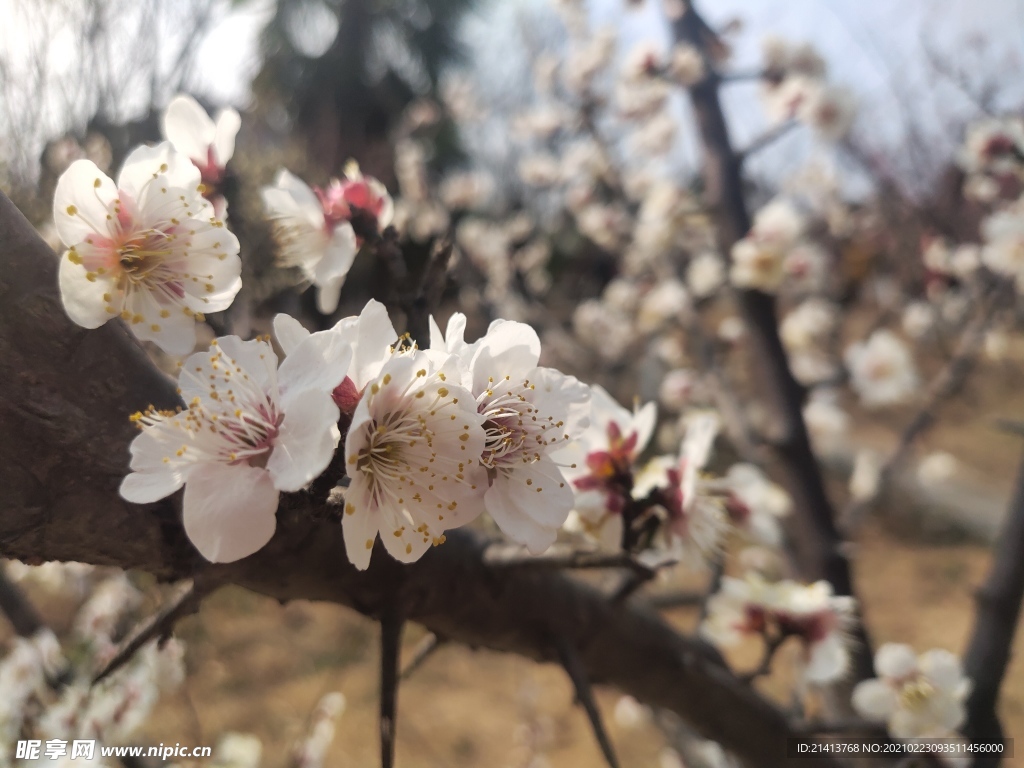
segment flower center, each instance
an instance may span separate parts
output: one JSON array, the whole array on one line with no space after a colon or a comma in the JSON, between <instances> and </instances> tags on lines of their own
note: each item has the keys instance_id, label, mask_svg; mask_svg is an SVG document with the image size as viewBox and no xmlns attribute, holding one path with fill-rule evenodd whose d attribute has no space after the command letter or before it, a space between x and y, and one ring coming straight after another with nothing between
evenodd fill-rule
<instances>
[{"instance_id":1,"label":"flower center","mask_svg":"<svg viewBox=\"0 0 1024 768\"><path fill-rule=\"evenodd\" d=\"M934 687L927 679L919 678L904 685L900 693L900 702L904 708L913 711L918 711L925 707L936 691Z\"/></svg>"}]
</instances>

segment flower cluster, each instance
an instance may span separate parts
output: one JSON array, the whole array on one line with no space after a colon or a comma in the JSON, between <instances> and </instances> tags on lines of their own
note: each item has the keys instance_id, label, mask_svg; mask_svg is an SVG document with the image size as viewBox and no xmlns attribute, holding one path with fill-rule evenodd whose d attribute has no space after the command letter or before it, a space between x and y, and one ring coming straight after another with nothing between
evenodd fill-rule
<instances>
[{"instance_id":1,"label":"flower cluster","mask_svg":"<svg viewBox=\"0 0 1024 768\"><path fill-rule=\"evenodd\" d=\"M357 254L361 240L367 232L378 233L390 224L393 214L393 203L383 185L375 179L362 176L357 165L350 163L344 180L333 179L327 189L311 188L287 170L280 170L274 185L263 189L263 200L268 215L272 221L278 246L278 263L285 267L298 267L306 279L317 288L317 307L323 314L332 314L337 307L341 289ZM357 233L354 223L361 227Z\"/></svg>"},{"instance_id":2,"label":"flower cluster","mask_svg":"<svg viewBox=\"0 0 1024 768\"><path fill-rule=\"evenodd\" d=\"M755 574L748 573L743 579L724 577L719 591L708 600L706 620L701 625L701 634L716 645L727 647L735 645L745 636L763 636L768 643L778 643L789 637L798 637L803 649L804 677L810 682L821 684L835 681L846 673L849 663L849 642L846 634L852 623L854 606L852 598L833 595L831 584L824 581L804 585L788 580L769 582Z\"/></svg>"},{"instance_id":3,"label":"flower cluster","mask_svg":"<svg viewBox=\"0 0 1024 768\"><path fill-rule=\"evenodd\" d=\"M496 321L481 340L464 342L465 317L454 315L443 337L435 324L429 350L400 342L381 304L371 301L359 317L345 318L330 330L309 334L292 318L281 314L274 323L278 341L288 355L280 364L268 340L217 339L206 353L196 353L183 363L178 386L187 407L174 412L150 409L133 417L143 430L132 446L132 472L122 484L121 495L138 503L154 502L184 486L184 529L205 558L217 562L235 561L262 548L273 535L280 492L301 490L326 469L340 441L339 418L345 416L344 467L350 481L345 496L343 521L348 558L361 569L367 567L377 534L393 557L408 563L444 540L444 531L472 521L484 507L508 536L538 553L551 544L572 506L572 493L551 454L578 436L587 424L588 389L574 378L538 365L541 344L532 329L520 323Z\"/></svg>"},{"instance_id":4,"label":"flower cluster","mask_svg":"<svg viewBox=\"0 0 1024 768\"><path fill-rule=\"evenodd\" d=\"M855 114L855 103L851 92L843 87L831 85L826 81L826 62L810 44L793 44L776 37L765 38L763 49L765 75L763 82L763 94L766 110L770 116L779 121L796 119L812 127L822 139L833 141L843 138L849 130Z\"/></svg>"}]
</instances>

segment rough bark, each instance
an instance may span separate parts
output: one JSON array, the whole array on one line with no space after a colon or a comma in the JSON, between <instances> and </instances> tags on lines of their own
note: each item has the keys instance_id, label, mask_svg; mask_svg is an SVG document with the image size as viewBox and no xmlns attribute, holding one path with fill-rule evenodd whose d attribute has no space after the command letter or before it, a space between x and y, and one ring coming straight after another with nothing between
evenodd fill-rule
<instances>
[{"instance_id":1,"label":"rough bark","mask_svg":"<svg viewBox=\"0 0 1024 768\"><path fill-rule=\"evenodd\" d=\"M785 762L785 739L794 734L784 714L734 678L710 647L677 634L651 610L636 604L615 605L596 589L552 570L493 568L483 560L487 542L470 531L452 531L445 543L411 566L402 566L378 551L368 572L357 572L346 560L341 525L331 518L334 510L303 492L283 498L277 534L264 550L238 563L220 566L205 565L184 536L177 496L154 505L136 506L123 501L116 490L127 469L128 446L135 433L127 415L151 403L163 408L177 405L174 383L157 371L118 319L97 330L78 329L63 313L57 287L57 259L7 198L0 194L0 489L0 555L31 563L72 560L148 571L165 580L196 578L236 584L283 601L298 598L331 601L377 618L394 609L440 636L469 645L516 653L539 661L558 661L557 637L577 650L590 681L613 685L647 703L669 709L752 764L781 767ZM829 757L807 761L807 768L836 764Z\"/></svg>"}]
</instances>

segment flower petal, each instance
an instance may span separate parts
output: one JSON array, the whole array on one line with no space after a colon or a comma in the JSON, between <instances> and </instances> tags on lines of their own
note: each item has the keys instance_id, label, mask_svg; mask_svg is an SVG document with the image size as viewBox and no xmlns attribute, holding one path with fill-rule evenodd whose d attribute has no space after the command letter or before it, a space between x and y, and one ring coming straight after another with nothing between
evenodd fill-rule
<instances>
[{"instance_id":1,"label":"flower petal","mask_svg":"<svg viewBox=\"0 0 1024 768\"><path fill-rule=\"evenodd\" d=\"M899 679L909 676L917 670L917 656L909 645L893 643L885 643L876 651L874 662L875 672L881 677Z\"/></svg>"},{"instance_id":2,"label":"flower petal","mask_svg":"<svg viewBox=\"0 0 1024 768\"><path fill-rule=\"evenodd\" d=\"M895 712L897 705L897 696L893 688L880 679L870 679L858 683L852 693L852 704L854 708L861 717L873 721L884 722Z\"/></svg>"},{"instance_id":3,"label":"flower petal","mask_svg":"<svg viewBox=\"0 0 1024 768\"><path fill-rule=\"evenodd\" d=\"M298 491L321 474L330 462L340 438L337 426L339 411L332 398L329 390L308 390L300 392L288 403L282 423L267 465L276 489L283 491Z\"/></svg>"},{"instance_id":4,"label":"flower petal","mask_svg":"<svg viewBox=\"0 0 1024 768\"><path fill-rule=\"evenodd\" d=\"M225 167L234 154L236 136L241 126L241 120L238 112L232 108L225 108L218 113L215 126L215 135L212 142L216 160L220 167Z\"/></svg>"},{"instance_id":5,"label":"flower petal","mask_svg":"<svg viewBox=\"0 0 1024 768\"><path fill-rule=\"evenodd\" d=\"M120 487L120 495L128 501L139 504L151 503L160 500L176 492L186 482L182 472L174 470L150 472L133 472L125 477Z\"/></svg>"},{"instance_id":6,"label":"flower petal","mask_svg":"<svg viewBox=\"0 0 1024 768\"><path fill-rule=\"evenodd\" d=\"M184 314L181 307L174 305L161 305L150 291L140 286L125 296L124 308L133 315L128 324L130 329L139 339L154 342L164 351L173 355L186 355L194 350L196 343L196 324L194 318Z\"/></svg>"},{"instance_id":7,"label":"flower petal","mask_svg":"<svg viewBox=\"0 0 1024 768\"><path fill-rule=\"evenodd\" d=\"M938 688L949 691L955 691L964 678L960 661L956 655L944 649L932 649L922 654L919 661L919 669Z\"/></svg>"},{"instance_id":8,"label":"flower petal","mask_svg":"<svg viewBox=\"0 0 1024 768\"><path fill-rule=\"evenodd\" d=\"M345 318L337 323L333 330L342 334L346 341L353 346L353 357L348 376L353 380L358 389L362 389L372 378L376 377L391 354L388 347L396 342L398 336L383 304L371 298L358 317Z\"/></svg>"},{"instance_id":9,"label":"flower petal","mask_svg":"<svg viewBox=\"0 0 1024 768\"><path fill-rule=\"evenodd\" d=\"M805 676L808 681L815 683L826 683L834 681L840 678L846 673L849 663L849 655L842 636L839 632L833 632L822 640L811 645L805 670Z\"/></svg>"},{"instance_id":10,"label":"flower petal","mask_svg":"<svg viewBox=\"0 0 1024 768\"><path fill-rule=\"evenodd\" d=\"M273 320L274 335L285 354L290 355L298 346L301 342L308 338L311 334L298 320L284 313L279 313Z\"/></svg>"},{"instance_id":11,"label":"flower petal","mask_svg":"<svg viewBox=\"0 0 1024 768\"><path fill-rule=\"evenodd\" d=\"M324 315L330 315L334 313L337 308L339 302L341 289L344 282L344 277L326 281L322 284L317 286L316 301L317 308L320 313Z\"/></svg>"},{"instance_id":12,"label":"flower petal","mask_svg":"<svg viewBox=\"0 0 1024 768\"><path fill-rule=\"evenodd\" d=\"M215 127L207 113L192 97L182 94L172 99L164 112L162 119L162 129L164 137L173 144L176 150L184 154L197 163L206 165L209 148L214 141Z\"/></svg>"},{"instance_id":13,"label":"flower petal","mask_svg":"<svg viewBox=\"0 0 1024 768\"><path fill-rule=\"evenodd\" d=\"M287 411L296 396L304 396L304 391L311 390L330 393L346 378L352 358L352 349L339 334L329 331L309 335L296 346L280 366L278 372L278 384L281 394L281 403Z\"/></svg>"},{"instance_id":14,"label":"flower petal","mask_svg":"<svg viewBox=\"0 0 1024 768\"><path fill-rule=\"evenodd\" d=\"M558 532L556 528L543 526L521 512L507 493L503 493L498 486L492 486L484 496L486 510L505 535L515 542L525 545L532 554L539 554L545 551L555 542Z\"/></svg>"},{"instance_id":15,"label":"flower petal","mask_svg":"<svg viewBox=\"0 0 1024 768\"><path fill-rule=\"evenodd\" d=\"M314 269L313 279L315 284L320 285L345 278L350 270L358 250L356 237L353 227L347 222L343 222L334 229L323 257Z\"/></svg>"},{"instance_id":16,"label":"flower petal","mask_svg":"<svg viewBox=\"0 0 1024 768\"><path fill-rule=\"evenodd\" d=\"M217 563L232 562L253 554L269 542L275 530L279 494L265 469L245 465L211 464L200 465L188 474L183 503L185 530L190 540L207 560Z\"/></svg>"},{"instance_id":17,"label":"flower petal","mask_svg":"<svg viewBox=\"0 0 1024 768\"><path fill-rule=\"evenodd\" d=\"M153 147L140 146L131 152L125 160L117 184L119 189L127 192L136 201L141 200L148 184L158 175L164 176L169 186L179 187L190 192L196 192L201 180L200 172L192 163L186 155L176 151L168 140Z\"/></svg>"},{"instance_id":18,"label":"flower petal","mask_svg":"<svg viewBox=\"0 0 1024 768\"><path fill-rule=\"evenodd\" d=\"M500 320L493 323L485 336L477 342L477 348L470 365L473 372L473 392L481 392L488 388L489 378L497 372L502 376L508 375L515 379L528 378L538 364L541 348L539 338L533 328L523 323Z\"/></svg>"},{"instance_id":19,"label":"flower petal","mask_svg":"<svg viewBox=\"0 0 1024 768\"><path fill-rule=\"evenodd\" d=\"M94 234L106 237L111 232L107 217L113 204L118 199L118 191L113 181L90 160L80 159L72 163L59 178L54 194L53 218L58 234L66 246L73 246L85 240L88 235Z\"/></svg>"},{"instance_id":20,"label":"flower petal","mask_svg":"<svg viewBox=\"0 0 1024 768\"><path fill-rule=\"evenodd\" d=\"M72 262L66 252L60 259L59 270L59 284L62 302L66 312L72 321L82 327L91 329L99 327L119 313L121 300L113 280L108 276L94 276L93 280L88 279L86 267ZM105 297L110 297L109 303Z\"/></svg>"},{"instance_id":21,"label":"flower petal","mask_svg":"<svg viewBox=\"0 0 1024 768\"><path fill-rule=\"evenodd\" d=\"M377 509L369 505L371 497L368 479L361 472L353 480L346 494L345 514L342 521L346 551L349 560L358 570L365 570L369 565L374 542L377 536L379 527Z\"/></svg>"}]
</instances>

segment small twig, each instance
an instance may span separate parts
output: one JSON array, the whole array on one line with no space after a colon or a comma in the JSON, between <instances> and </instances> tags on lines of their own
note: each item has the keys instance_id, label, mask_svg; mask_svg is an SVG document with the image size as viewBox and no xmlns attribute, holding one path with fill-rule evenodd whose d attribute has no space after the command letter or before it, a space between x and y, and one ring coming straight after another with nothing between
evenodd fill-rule
<instances>
[{"instance_id":1,"label":"small twig","mask_svg":"<svg viewBox=\"0 0 1024 768\"><path fill-rule=\"evenodd\" d=\"M743 149L736 152L736 158L741 164L746 161L749 157L773 143L800 125L799 121L794 120L790 120L773 127L754 139L748 146Z\"/></svg>"},{"instance_id":2,"label":"small twig","mask_svg":"<svg viewBox=\"0 0 1024 768\"><path fill-rule=\"evenodd\" d=\"M391 768L394 764L394 754L397 701L399 682L399 661L401 638L404 620L398 610L393 607L386 611L381 618L381 685L379 721L381 744L381 768Z\"/></svg>"},{"instance_id":3,"label":"small twig","mask_svg":"<svg viewBox=\"0 0 1024 768\"><path fill-rule=\"evenodd\" d=\"M540 555L530 555L517 545L491 544L484 553L484 562L490 566L502 568L528 566L553 569L588 569L627 568L632 570L639 576L649 579L656 572L627 553L611 553L589 550L580 551L554 546Z\"/></svg>"},{"instance_id":4,"label":"small twig","mask_svg":"<svg viewBox=\"0 0 1024 768\"><path fill-rule=\"evenodd\" d=\"M403 680L407 679L428 659L442 646L448 641L444 638L433 633L429 633L424 637L413 650L412 656L400 673L400 679Z\"/></svg>"},{"instance_id":5,"label":"small twig","mask_svg":"<svg viewBox=\"0 0 1024 768\"><path fill-rule=\"evenodd\" d=\"M771 669L771 664L776 652L786 639L786 635L782 634L776 634L770 636L766 634L764 638L765 642L764 651L760 663L756 669L738 676L739 679L748 684L752 683L756 679L770 673Z\"/></svg>"},{"instance_id":6,"label":"small twig","mask_svg":"<svg viewBox=\"0 0 1024 768\"><path fill-rule=\"evenodd\" d=\"M752 70L748 71L740 71L720 74L718 77L719 82L724 83L734 83L754 81L759 81L767 78L769 73L764 70Z\"/></svg>"},{"instance_id":7,"label":"small twig","mask_svg":"<svg viewBox=\"0 0 1024 768\"><path fill-rule=\"evenodd\" d=\"M1024 421L1002 418L998 418L995 423L995 428L1000 431L1017 436L1024 436Z\"/></svg>"},{"instance_id":8,"label":"small twig","mask_svg":"<svg viewBox=\"0 0 1024 768\"><path fill-rule=\"evenodd\" d=\"M557 636L556 642L558 654L563 667L573 683L577 699L584 709L591 724L595 736L604 757L610 768L619 768L619 763L606 731L584 666L577 650L563 636Z\"/></svg>"},{"instance_id":9,"label":"small twig","mask_svg":"<svg viewBox=\"0 0 1024 768\"><path fill-rule=\"evenodd\" d=\"M0 569L0 610L9 620L17 634L23 637L31 637L46 626L35 608L18 585L9 579L1 566Z\"/></svg>"},{"instance_id":10,"label":"small twig","mask_svg":"<svg viewBox=\"0 0 1024 768\"><path fill-rule=\"evenodd\" d=\"M123 642L114 656L93 678L92 684L96 685L122 667L147 643L155 638L165 638L170 636L176 623L183 617L196 612L202 599L210 592L208 588L200 589L194 581L185 585L155 614L146 620Z\"/></svg>"}]
</instances>

